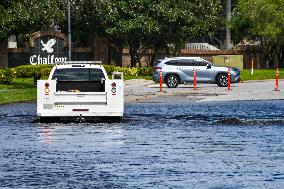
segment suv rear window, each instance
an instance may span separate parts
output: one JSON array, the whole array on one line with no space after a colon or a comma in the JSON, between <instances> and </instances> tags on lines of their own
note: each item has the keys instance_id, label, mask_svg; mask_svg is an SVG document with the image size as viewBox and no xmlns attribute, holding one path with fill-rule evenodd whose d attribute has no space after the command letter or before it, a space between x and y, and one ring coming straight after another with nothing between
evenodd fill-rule
<instances>
[{"instance_id":1,"label":"suv rear window","mask_svg":"<svg viewBox=\"0 0 284 189\"><path fill-rule=\"evenodd\" d=\"M59 81L100 81L101 79L105 79L103 72L101 69L97 69L93 68L89 69L83 68L65 68L63 69L56 69L53 74L52 79L56 79Z\"/></svg>"},{"instance_id":2,"label":"suv rear window","mask_svg":"<svg viewBox=\"0 0 284 189\"><path fill-rule=\"evenodd\" d=\"M177 61L172 60L167 62L164 64L169 65L173 65L177 66L177 64L178 66Z\"/></svg>"}]
</instances>

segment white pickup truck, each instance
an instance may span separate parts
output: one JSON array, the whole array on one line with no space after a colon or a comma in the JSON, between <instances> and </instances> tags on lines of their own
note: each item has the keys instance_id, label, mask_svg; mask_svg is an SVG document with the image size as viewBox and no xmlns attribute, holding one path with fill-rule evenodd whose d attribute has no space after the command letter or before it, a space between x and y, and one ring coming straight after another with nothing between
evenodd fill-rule
<instances>
[{"instance_id":1,"label":"white pickup truck","mask_svg":"<svg viewBox=\"0 0 284 189\"><path fill-rule=\"evenodd\" d=\"M62 120L75 120L79 121L103 119L122 120L124 109L123 73L113 73L112 79L109 79L105 70L100 61L68 61L66 62L60 62L55 64L49 76L48 80L37 80L37 114L41 120L48 121L54 118L58 118Z\"/></svg>"}]
</instances>

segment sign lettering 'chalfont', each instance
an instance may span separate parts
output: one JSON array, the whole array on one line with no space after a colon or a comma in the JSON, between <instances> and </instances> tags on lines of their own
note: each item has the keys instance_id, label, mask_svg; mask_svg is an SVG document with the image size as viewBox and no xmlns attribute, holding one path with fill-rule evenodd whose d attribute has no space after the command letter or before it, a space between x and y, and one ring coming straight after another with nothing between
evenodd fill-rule
<instances>
[{"instance_id":1,"label":"sign lettering 'chalfont'","mask_svg":"<svg viewBox=\"0 0 284 189\"><path fill-rule=\"evenodd\" d=\"M67 61L67 57L58 57L60 58L53 56L55 55L49 55L46 57L42 57L39 55L32 55L34 56L30 56L30 64L34 65L49 64L54 64L56 62Z\"/></svg>"},{"instance_id":2,"label":"sign lettering 'chalfont'","mask_svg":"<svg viewBox=\"0 0 284 189\"><path fill-rule=\"evenodd\" d=\"M57 43L56 39L51 38L53 39L49 39L45 44L43 40L40 40L40 44L38 44L42 47L40 48L41 52L35 53L39 55L31 55L30 58L30 64L34 65L49 64L53 64L56 62L63 61L67 61L67 57L58 57L54 54L58 54L54 49L54 45Z\"/></svg>"}]
</instances>

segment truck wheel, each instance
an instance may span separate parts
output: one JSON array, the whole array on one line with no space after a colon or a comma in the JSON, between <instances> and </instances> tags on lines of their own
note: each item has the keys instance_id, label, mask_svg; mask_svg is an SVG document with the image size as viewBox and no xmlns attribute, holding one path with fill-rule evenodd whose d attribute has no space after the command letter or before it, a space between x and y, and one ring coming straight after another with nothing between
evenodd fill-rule
<instances>
[{"instance_id":1,"label":"truck wheel","mask_svg":"<svg viewBox=\"0 0 284 189\"><path fill-rule=\"evenodd\" d=\"M226 74L220 74L219 76L218 74L216 81L218 86L223 87L227 87L228 85L228 75Z\"/></svg>"},{"instance_id":2,"label":"truck wheel","mask_svg":"<svg viewBox=\"0 0 284 189\"><path fill-rule=\"evenodd\" d=\"M179 84L179 78L175 75L170 75L166 77L165 82L168 88L176 88Z\"/></svg>"}]
</instances>

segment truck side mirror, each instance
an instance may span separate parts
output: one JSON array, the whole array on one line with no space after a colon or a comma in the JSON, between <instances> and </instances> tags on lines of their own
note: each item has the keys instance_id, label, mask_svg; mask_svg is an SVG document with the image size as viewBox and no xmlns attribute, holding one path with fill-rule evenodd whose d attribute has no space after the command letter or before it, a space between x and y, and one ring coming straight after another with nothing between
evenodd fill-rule
<instances>
[{"instance_id":1,"label":"truck side mirror","mask_svg":"<svg viewBox=\"0 0 284 189\"><path fill-rule=\"evenodd\" d=\"M207 69L211 69L211 64L207 64L206 67L207 65Z\"/></svg>"},{"instance_id":2,"label":"truck side mirror","mask_svg":"<svg viewBox=\"0 0 284 189\"><path fill-rule=\"evenodd\" d=\"M104 84L105 80L106 79L102 77L101 80L101 84Z\"/></svg>"}]
</instances>

